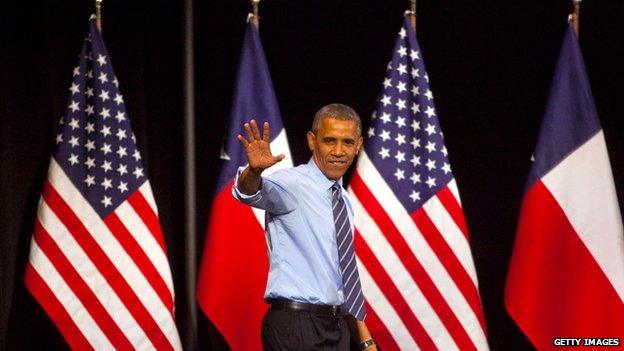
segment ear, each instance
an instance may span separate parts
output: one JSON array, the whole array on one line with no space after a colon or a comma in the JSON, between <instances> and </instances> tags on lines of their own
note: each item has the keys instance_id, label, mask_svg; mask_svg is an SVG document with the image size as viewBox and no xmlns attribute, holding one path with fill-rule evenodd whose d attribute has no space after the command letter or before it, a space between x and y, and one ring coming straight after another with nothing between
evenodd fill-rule
<instances>
[{"instance_id":1,"label":"ear","mask_svg":"<svg viewBox=\"0 0 624 351\"><path fill-rule=\"evenodd\" d=\"M315 135L312 131L308 131L306 136L307 138L308 145L310 150L313 151L314 149L315 140L316 136Z\"/></svg>"},{"instance_id":2,"label":"ear","mask_svg":"<svg viewBox=\"0 0 624 351\"><path fill-rule=\"evenodd\" d=\"M358 154L363 144L363 138L364 137L360 136L357 141L356 144L356 155Z\"/></svg>"}]
</instances>

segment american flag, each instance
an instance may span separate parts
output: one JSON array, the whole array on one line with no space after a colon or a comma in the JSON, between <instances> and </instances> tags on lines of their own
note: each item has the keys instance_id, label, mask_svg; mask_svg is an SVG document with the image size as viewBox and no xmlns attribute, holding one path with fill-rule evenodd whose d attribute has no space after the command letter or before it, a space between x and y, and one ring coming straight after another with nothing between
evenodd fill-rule
<instances>
[{"instance_id":1,"label":"american flag","mask_svg":"<svg viewBox=\"0 0 624 351\"><path fill-rule=\"evenodd\" d=\"M91 20L89 36L85 40L69 91L68 104L55 139L56 144L40 199L25 277L26 286L54 322L72 349L137 349L180 350L181 346L174 318L174 299L173 284L155 202L141 159L107 50L95 25Z\"/></svg>"},{"instance_id":2,"label":"american flag","mask_svg":"<svg viewBox=\"0 0 624 351\"><path fill-rule=\"evenodd\" d=\"M488 348L476 274L470 249L468 233L459 198L457 186L452 174L422 56L413 29L406 18L397 39L370 127L366 132L367 141L359 157L349 190L354 199L356 236L355 240L359 269L367 304L367 325L384 350L438 349L443 350L484 350Z\"/></svg>"}]
</instances>

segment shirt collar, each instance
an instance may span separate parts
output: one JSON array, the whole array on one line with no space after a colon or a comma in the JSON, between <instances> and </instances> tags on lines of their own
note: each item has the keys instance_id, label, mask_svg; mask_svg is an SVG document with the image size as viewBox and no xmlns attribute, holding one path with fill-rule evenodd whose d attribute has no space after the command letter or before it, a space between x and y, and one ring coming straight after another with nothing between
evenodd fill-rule
<instances>
[{"instance_id":1,"label":"shirt collar","mask_svg":"<svg viewBox=\"0 0 624 351\"><path fill-rule=\"evenodd\" d=\"M318 186L321 191L325 191L329 189L333 186L336 181L330 179L325 176L319 168L316 163L313 157L311 157L307 165L313 180ZM343 179L342 177L337 181L342 189Z\"/></svg>"}]
</instances>

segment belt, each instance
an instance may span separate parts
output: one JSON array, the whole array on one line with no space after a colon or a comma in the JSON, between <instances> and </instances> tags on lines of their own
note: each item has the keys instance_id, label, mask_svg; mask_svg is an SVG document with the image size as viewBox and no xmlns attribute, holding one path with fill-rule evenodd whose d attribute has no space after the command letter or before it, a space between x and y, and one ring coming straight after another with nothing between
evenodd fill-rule
<instances>
[{"instance_id":1,"label":"belt","mask_svg":"<svg viewBox=\"0 0 624 351\"><path fill-rule=\"evenodd\" d=\"M301 311L319 314L334 316L341 316L341 307L334 305L325 305L306 303L292 301L286 300L269 300L270 305L272 310L291 311Z\"/></svg>"}]
</instances>

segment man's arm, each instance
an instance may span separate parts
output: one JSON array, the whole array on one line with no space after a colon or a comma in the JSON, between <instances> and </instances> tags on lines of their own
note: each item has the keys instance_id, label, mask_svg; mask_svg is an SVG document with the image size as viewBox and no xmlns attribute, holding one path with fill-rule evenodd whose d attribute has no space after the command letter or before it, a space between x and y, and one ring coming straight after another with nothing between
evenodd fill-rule
<instances>
[{"instance_id":1,"label":"man's arm","mask_svg":"<svg viewBox=\"0 0 624 351\"><path fill-rule=\"evenodd\" d=\"M344 317L346 321L350 328L351 334L354 339L358 344L358 349L363 349L359 346L363 343L373 338L372 337L364 321L360 321L350 315ZM365 348L366 351L377 351L377 344L373 344Z\"/></svg>"},{"instance_id":2,"label":"man's arm","mask_svg":"<svg viewBox=\"0 0 624 351\"><path fill-rule=\"evenodd\" d=\"M264 170L282 160L285 156L281 154L277 156L273 156L270 149L270 127L268 122L263 123L263 133L261 137L256 121L252 119L249 123L245 123L244 128L248 138L244 138L240 133L237 138L246 152L249 164L246 169L242 172L238 178L238 182L236 186L240 192L249 195L256 193L259 189L262 181L261 174Z\"/></svg>"}]
</instances>

